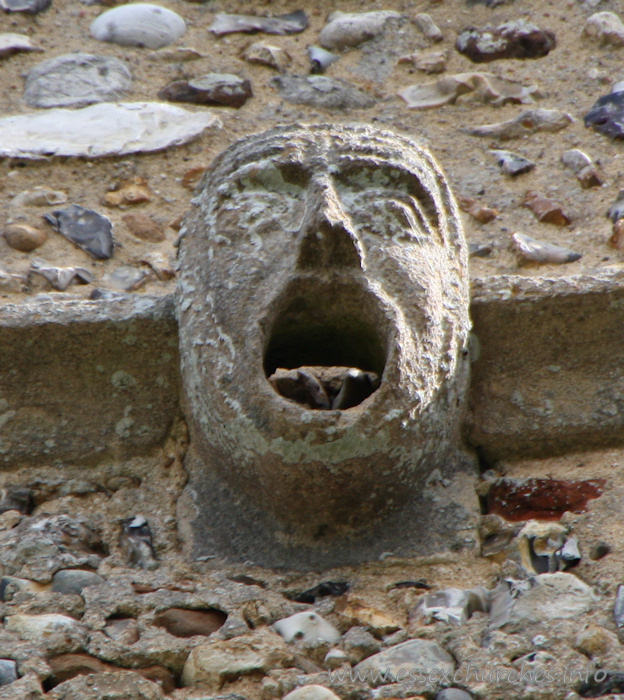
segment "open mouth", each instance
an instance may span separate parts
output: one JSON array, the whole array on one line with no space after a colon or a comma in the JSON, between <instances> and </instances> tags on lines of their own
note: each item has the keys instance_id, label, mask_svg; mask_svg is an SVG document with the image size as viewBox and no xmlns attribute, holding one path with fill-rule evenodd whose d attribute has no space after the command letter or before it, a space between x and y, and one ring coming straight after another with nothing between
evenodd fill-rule
<instances>
[{"instance_id":1,"label":"open mouth","mask_svg":"<svg viewBox=\"0 0 624 700\"><path fill-rule=\"evenodd\" d=\"M360 404L378 388L386 362L388 347L388 320L380 307L379 300L357 283L339 280L329 281L313 277L301 277L292 281L275 302L268 329L263 362L266 376L276 392L286 398L311 408L344 410Z\"/></svg>"}]
</instances>

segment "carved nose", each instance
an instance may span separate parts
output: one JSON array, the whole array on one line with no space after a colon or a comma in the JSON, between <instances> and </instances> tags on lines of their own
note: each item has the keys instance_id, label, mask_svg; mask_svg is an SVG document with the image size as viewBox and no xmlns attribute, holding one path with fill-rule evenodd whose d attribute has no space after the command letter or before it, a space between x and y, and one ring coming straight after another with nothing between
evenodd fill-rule
<instances>
[{"instance_id":1,"label":"carved nose","mask_svg":"<svg viewBox=\"0 0 624 700\"><path fill-rule=\"evenodd\" d=\"M300 230L301 238L297 265L299 269L338 267L343 268L362 268L364 252L360 241L354 231L349 217L343 209L338 196L329 178L323 176L314 178L310 186L306 200L305 211Z\"/></svg>"}]
</instances>

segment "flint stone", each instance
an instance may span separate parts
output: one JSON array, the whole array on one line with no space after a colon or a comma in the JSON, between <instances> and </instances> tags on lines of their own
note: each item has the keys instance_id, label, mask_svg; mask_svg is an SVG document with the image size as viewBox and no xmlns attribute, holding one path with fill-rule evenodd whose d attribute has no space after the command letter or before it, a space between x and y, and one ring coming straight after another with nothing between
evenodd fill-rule
<instances>
[{"instance_id":1,"label":"flint stone","mask_svg":"<svg viewBox=\"0 0 624 700\"><path fill-rule=\"evenodd\" d=\"M37 14L42 11L46 10L50 7L52 0L0 0L0 8L9 12L23 12L29 14Z\"/></svg>"},{"instance_id":2,"label":"flint stone","mask_svg":"<svg viewBox=\"0 0 624 700\"><path fill-rule=\"evenodd\" d=\"M467 484L473 466L459 451L460 400L467 380L468 295L466 273L467 252L459 216L444 177L427 151L410 140L365 125L282 127L236 142L207 172L180 235L178 300L183 377L191 443L185 464L191 480L179 502L178 520L189 524L181 533L194 558L222 551L259 561L313 567L315 562L357 560L394 552L469 546L473 504ZM383 376L381 385L360 404L347 409L311 410L276 394L268 380L277 367L351 366ZM417 196L423 208L414 220L390 217L376 177ZM363 266L363 239L371 228L385 233L378 239L401 241L407 252L396 259L392 274L387 262L399 249L369 253ZM400 316L370 290L380 285L392 290ZM427 521L427 538L416 533L412 523ZM431 270L432 259L446 260L434 275ZM304 174L307 162L317 175L310 182ZM433 301L440 293L448 300L443 307ZM348 531L349 547L340 539ZM447 370L439 376L439 361ZM423 246L411 245L414 236Z\"/></svg>"},{"instance_id":3,"label":"flint stone","mask_svg":"<svg viewBox=\"0 0 624 700\"><path fill-rule=\"evenodd\" d=\"M505 627L507 631L515 629L522 625L537 623L551 620L575 618L591 610L599 599L592 588L572 574L561 572L536 575L531 581L510 583L504 580L491 594L491 618L493 627Z\"/></svg>"},{"instance_id":4,"label":"flint stone","mask_svg":"<svg viewBox=\"0 0 624 700\"><path fill-rule=\"evenodd\" d=\"M80 595L85 587L104 583L104 579L98 575L92 572L84 570L75 570L69 569L56 572L52 580L51 591L60 593Z\"/></svg>"},{"instance_id":5,"label":"flint stone","mask_svg":"<svg viewBox=\"0 0 624 700\"><path fill-rule=\"evenodd\" d=\"M273 625L273 629L277 632L288 642L300 641L305 644L312 644L318 642L325 642L332 643L337 642L340 638L340 632L332 625L325 620L319 615L313 612L301 612L284 619L280 620Z\"/></svg>"},{"instance_id":6,"label":"flint stone","mask_svg":"<svg viewBox=\"0 0 624 700\"><path fill-rule=\"evenodd\" d=\"M198 136L210 127L220 126L219 120L209 112L192 113L165 103L134 102L130 103L102 103L78 109L52 109L42 112L0 118L0 157L8 157L42 159L51 155L62 156L80 156L91 158L140 152L151 152L186 143Z\"/></svg>"},{"instance_id":7,"label":"flint stone","mask_svg":"<svg viewBox=\"0 0 624 700\"><path fill-rule=\"evenodd\" d=\"M412 639L387 649L366 659L354 667L354 674L358 674L360 678L365 678L369 685L376 686L386 683L405 681L414 674L423 674L427 676L437 671L439 677L453 672L455 668L454 658L438 645L430 641L419 639Z\"/></svg>"},{"instance_id":8,"label":"flint stone","mask_svg":"<svg viewBox=\"0 0 624 700\"><path fill-rule=\"evenodd\" d=\"M463 690L456 688L445 688L436 694L435 700L472 700L472 696L467 692Z\"/></svg>"},{"instance_id":9,"label":"flint stone","mask_svg":"<svg viewBox=\"0 0 624 700\"><path fill-rule=\"evenodd\" d=\"M465 624L474 612L488 612L489 606L489 594L482 586L472 590L466 590L451 588L426 594L420 603L418 611L428 622L434 619L457 624Z\"/></svg>"},{"instance_id":10,"label":"flint stone","mask_svg":"<svg viewBox=\"0 0 624 700\"><path fill-rule=\"evenodd\" d=\"M380 642L369 632L363 627L351 627L344 635L341 641L341 645L348 655L348 660L354 665L362 661L366 658L380 651Z\"/></svg>"},{"instance_id":11,"label":"flint stone","mask_svg":"<svg viewBox=\"0 0 624 700\"><path fill-rule=\"evenodd\" d=\"M277 88L282 98L291 103L313 106L331 110L361 109L372 107L375 103L375 99L371 96L347 82L342 80L320 75L304 76L286 75L274 77L269 83Z\"/></svg>"},{"instance_id":12,"label":"flint stone","mask_svg":"<svg viewBox=\"0 0 624 700\"><path fill-rule=\"evenodd\" d=\"M132 78L130 71L124 63L116 58L92 55L85 53L74 53L53 58L43 62L33 68L28 74L25 85L24 100L29 106L45 108L56 107L81 107L98 102L119 100L123 94L131 88Z\"/></svg>"},{"instance_id":13,"label":"flint stone","mask_svg":"<svg viewBox=\"0 0 624 700\"><path fill-rule=\"evenodd\" d=\"M17 680L17 669L16 662L12 660L6 659L0 659L0 686L7 685Z\"/></svg>"},{"instance_id":14,"label":"flint stone","mask_svg":"<svg viewBox=\"0 0 624 700\"><path fill-rule=\"evenodd\" d=\"M537 58L545 56L556 46L556 40L553 32L546 30L542 30L533 24L522 20L518 20L505 23L497 27L472 28L462 31L457 38L456 47L459 52L465 55L475 63L487 62L503 58L516 59Z\"/></svg>"},{"instance_id":15,"label":"flint stone","mask_svg":"<svg viewBox=\"0 0 624 700\"><path fill-rule=\"evenodd\" d=\"M262 32L272 34L285 35L303 32L308 26L308 19L303 9L287 14L270 17L237 14L217 13L210 28L211 32L218 36L239 32L248 33Z\"/></svg>"},{"instance_id":16,"label":"flint stone","mask_svg":"<svg viewBox=\"0 0 624 700\"><path fill-rule=\"evenodd\" d=\"M158 49L169 45L182 36L186 31L186 25L183 19L176 13L161 6L145 3L129 3L109 10L98 16L92 23L90 27L90 33L97 40L114 43L124 46L134 46Z\"/></svg>"},{"instance_id":17,"label":"flint stone","mask_svg":"<svg viewBox=\"0 0 624 700\"><path fill-rule=\"evenodd\" d=\"M242 106L252 94L250 81L233 74L211 73L188 81L184 80L175 81L169 84L158 93L159 98L177 102L228 106L237 108Z\"/></svg>"},{"instance_id":18,"label":"flint stone","mask_svg":"<svg viewBox=\"0 0 624 700\"><path fill-rule=\"evenodd\" d=\"M45 220L61 234L73 243L84 250L96 259L109 259L113 253L112 223L108 218L92 210L87 209L79 205L72 205L64 210L56 210L44 216Z\"/></svg>"},{"instance_id":19,"label":"flint stone","mask_svg":"<svg viewBox=\"0 0 624 700\"><path fill-rule=\"evenodd\" d=\"M224 683L248 675L264 674L273 669L292 666L293 656L288 650L285 644L276 633L264 629L256 632L252 635L241 636L228 640L218 641L193 648L183 668L182 681L184 686L203 684L211 689L220 689Z\"/></svg>"},{"instance_id":20,"label":"flint stone","mask_svg":"<svg viewBox=\"0 0 624 700\"><path fill-rule=\"evenodd\" d=\"M319 38L320 45L327 49L341 49L353 47L373 38L382 32L386 23L390 19L401 19L402 15L394 11L377 11L358 13L345 13L337 11L329 15L327 22L321 31Z\"/></svg>"},{"instance_id":21,"label":"flint stone","mask_svg":"<svg viewBox=\"0 0 624 700\"><path fill-rule=\"evenodd\" d=\"M620 18L615 13L606 11L592 14L586 21L583 32L586 36L598 38L602 44L606 44L616 46L624 46L624 26Z\"/></svg>"},{"instance_id":22,"label":"flint stone","mask_svg":"<svg viewBox=\"0 0 624 700\"><path fill-rule=\"evenodd\" d=\"M617 628L624 628L624 585L619 585L617 591L614 606L614 618Z\"/></svg>"},{"instance_id":23,"label":"flint stone","mask_svg":"<svg viewBox=\"0 0 624 700\"><path fill-rule=\"evenodd\" d=\"M243 56L248 62L266 66L282 71L286 70L292 61L290 54L282 48L268 44L264 42L255 42L245 49Z\"/></svg>"},{"instance_id":24,"label":"flint stone","mask_svg":"<svg viewBox=\"0 0 624 700\"><path fill-rule=\"evenodd\" d=\"M28 615L22 614L9 615L5 620L5 630L16 633L21 639L29 641L38 641L59 632L64 633L80 632L82 627L78 621L73 618L64 615L56 614Z\"/></svg>"},{"instance_id":25,"label":"flint stone","mask_svg":"<svg viewBox=\"0 0 624 700\"><path fill-rule=\"evenodd\" d=\"M0 33L0 59L22 51L26 52L31 51L44 51L41 47L34 45L28 36L15 33Z\"/></svg>"},{"instance_id":26,"label":"flint stone","mask_svg":"<svg viewBox=\"0 0 624 700\"><path fill-rule=\"evenodd\" d=\"M201 610L177 608L170 608L159 613L155 616L154 623L157 626L163 627L171 634L175 636L184 638L199 635L208 636L219 629L224 623L227 618L226 614L219 610Z\"/></svg>"}]
</instances>

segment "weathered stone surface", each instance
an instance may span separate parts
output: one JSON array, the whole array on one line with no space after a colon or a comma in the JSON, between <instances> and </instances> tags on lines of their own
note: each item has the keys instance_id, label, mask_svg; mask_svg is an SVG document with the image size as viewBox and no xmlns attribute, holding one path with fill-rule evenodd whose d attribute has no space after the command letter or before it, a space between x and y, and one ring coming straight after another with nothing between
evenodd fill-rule
<instances>
[{"instance_id":1,"label":"weathered stone surface","mask_svg":"<svg viewBox=\"0 0 624 700\"><path fill-rule=\"evenodd\" d=\"M82 53L74 53L55 57L37 65L27 75L23 99L29 106L46 108L55 107L79 107L98 102L119 100L130 88L132 83L132 76L125 63L115 58Z\"/></svg>"},{"instance_id":2,"label":"weathered stone surface","mask_svg":"<svg viewBox=\"0 0 624 700\"><path fill-rule=\"evenodd\" d=\"M438 645L430 641L419 639L413 639L387 649L364 660L354 668L354 672L360 674L359 678L365 678L370 685L377 686L389 683L404 681L411 677L410 672L416 676L421 673L427 676L437 670L438 678L444 673L452 673L455 668L454 658Z\"/></svg>"},{"instance_id":3,"label":"weathered stone surface","mask_svg":"<svg viewBox=\"0 0 624 700\"><path fill-rule=\"evenodd\" d=\"M292 663L293 657L277 634L268 630L260 630L251 635L240 636L226 641L218 641L197 647L192 650L184 666L182 681L185 686L200 684L214 690L220 689L225 681L230 681L245 675L267 673L270 669L288 666Z\"/></svg>"},{"instance_id":4,"label":"weathered stone surface","mask_svg":"<svg viewBox=\"0 0 624 700\"><path fill-rule=\"evenodd\" d=\"M54 592L59 592L65 594L75 594L80 595L85 587L96 585L104 582L103 578L92 572L83 570L71 569L57 571L53 577L51 589Z\"/></svg>"},{"instance_id":5,"label":"weathered stone surface","mask_svg":"<svg viewBox=\"0 0 624 700\"><path fill-rule=\"evenodd\" d=\"M271 84L278 89L281 97L289 102L319 107L330 110L360 109L372 107L376 100L369 94L343 80L320 75L305 76L293 75L277 76L271 80Z\"/></svg>"},{"instance_id":6,"label":"weathered stone surface","mask_svg":"<svg viewBox=\"0 0 624 700\"><path fill-rule=\"evenodd\" d=\"M358 557L357 529L370 541L373 523L393 514L379 531L379 552L397 547L424 552L449 547L448 528L467 521L466 500L449 484L462 481L458 430L462 412L460 397L466 385L467 290L465 277L466 251L456 206L440 171L425 150L408 140L364 126L347 128L320 125L307 129L281 128L240 141L214 162L181 232L179 286L180 337L192 449L186 465L192 479L179 513L192 520L192 551L196 557L227 549L261 562L298 561L308 566L316 559ZM267 379L277 367L346 366L384 374L381 386L363 403L345 410L309 410L274 393ZM415 512L427 521L427 536L417 535L409 542L397 522ZM346 526L352 539L348 549L337 545ZM367 165L351 165L357 157ZM436 264L444 250L445 264ZM234 508L231 498L242 498Z\"/></svg>"},{"instance_id":7,"label":"weathered stone surface","mask_svg":"<svg viewBox=\"0 0 624 700\"><path fill-rule=\"evenodd\" d=\"M82 675L73 678L58 685L45 696L51 700L101 700L105 698L109 700L160 700L164 697L163 692L159 684L142 677L139 673L121 669L119 671Z\"/></svg>"}]
</instances>

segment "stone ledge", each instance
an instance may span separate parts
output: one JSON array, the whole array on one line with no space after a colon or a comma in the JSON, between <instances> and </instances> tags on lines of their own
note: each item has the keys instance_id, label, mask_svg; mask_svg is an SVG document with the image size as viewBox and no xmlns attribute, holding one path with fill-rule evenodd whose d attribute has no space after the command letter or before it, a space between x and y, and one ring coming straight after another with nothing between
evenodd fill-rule
<instances>
[{"instance_id":1,"label":"stone ledge","mask_svg":"<svg viewBox=\"0 0 624 700\"><path fill-rule=\"evenodd\" d=\"M124 299L112 301L44 300L0 307L0 462L5 468L79 460L93 464L106 456L122 457L141 453L162 444L178 412L179 378L176 323L172 296L158 297L129 295ZM624 444L624 271L619 270L561 278L502 276L473 280L471 312L478 349L473 365L467 438L488 459L519 456L540 456Z\"/></svg>"}]
</instances>

